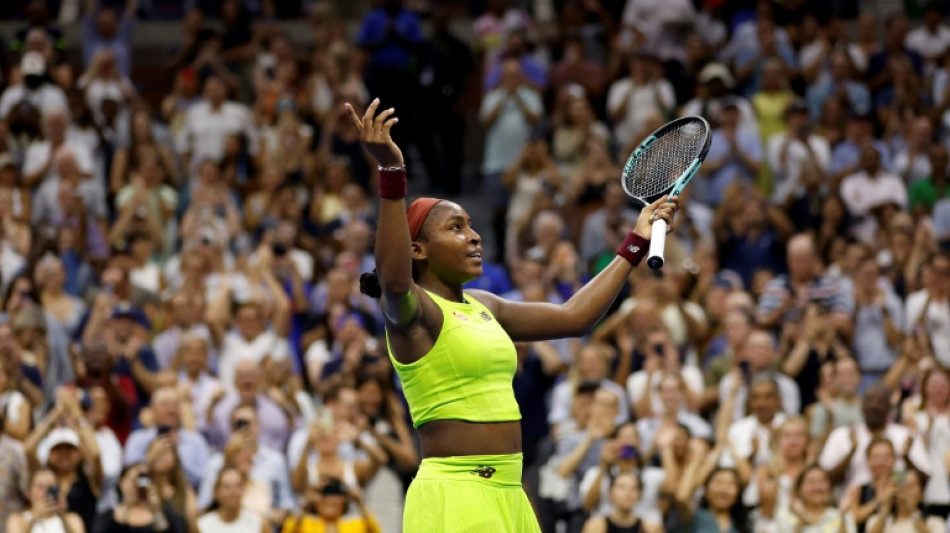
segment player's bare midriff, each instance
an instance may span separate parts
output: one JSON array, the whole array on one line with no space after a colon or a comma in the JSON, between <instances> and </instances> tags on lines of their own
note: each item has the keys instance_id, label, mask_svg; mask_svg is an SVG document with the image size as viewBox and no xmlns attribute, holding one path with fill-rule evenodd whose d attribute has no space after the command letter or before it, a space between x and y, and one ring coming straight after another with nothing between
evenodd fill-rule
<instances>
[{"instance_id":1,"label":"player's bare midriff","mask_svg":"<svg viewBox=\"0 0 950 533\"><path fill-rule=\"evenodd\" d=\"M421 439L423 457L444 457L474 455L502 455L522 452L521 421L497 422L469 422L458 420L436 420L424 424L418 428Z\"/></svg>"}]
</instances>

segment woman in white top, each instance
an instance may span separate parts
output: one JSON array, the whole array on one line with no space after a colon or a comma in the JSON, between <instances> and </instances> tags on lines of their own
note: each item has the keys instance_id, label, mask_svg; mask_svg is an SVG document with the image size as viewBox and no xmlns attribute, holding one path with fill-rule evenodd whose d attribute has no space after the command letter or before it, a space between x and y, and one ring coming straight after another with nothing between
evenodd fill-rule
<instances>
[{"instance_id":1,"label":"woman in white top","mask_svg":"<svg viewBox=\"0 0 950 533\"><path fill-rule=\"evenodd\" d=\"M760 466L756 471L759 495L759 511L761 516L769 519L777 514L788 511L793 497L793 486L808 461L808 444L809 440L808 427L806 420L798 415L786 419L777 429L772 441L774 448L770 464Z\"/></svg>"},{"instance_id":2,"label":"woman in white top","mask_svg":"<svg viewBox=\"0 0 950 533\"><path fill-rule=\"evenodd\" d=\"M308 487L320 483L325 479L330 478L341 480L346 486L357 488L363 487L371 480L381 465L372 459L350 460L341 457L338 452L342 440L355 440L356 435L346 435L348 431L354 430L349 424L334 423L326 419L317 419L311 423L309 436L305 448L292 473L291 482L293 489L299 494L305 493Z\"/></svg>"},{"instance_id":3,"label":"woman in white top","mask_svg":"<svg viewBox=\"0 0 950 533\"><path fill-rule=\"evenodd\" d=\"M31 425L31 406L29 401L20 391L16 390L14 376L13 364L6 357L0 360L0 419L3 423L0 429L3 433L16 440L21 441L29 434Z\"/></svg>"},{"instance_id":4,"label":"woman in white top","mask_svg":"<svg viewBox=\"0 0 950 533\"><path fill-rule=\"evenodd\" d=\"M200 533L268 533L269 529L266 523L258 513L252 512L243 508L242 503L246 483L245 478L235 467L225 467L220 472L214 487L214 500L209 511L198 520L198 529Z\"/></svg>"},{"instance_id":5,"label":"woman in white top","mask_svg":"<svg viewBox=\"0 0 950 533\"><path fill-rule=\"evenodd\" d=\"M879 511L872 516L868 521L867 533L943 533L946 527L943 519L935 516L925 517L920 510L923 494L923 475L917 471L913 469L899 473L897 477L897 489L881 506Z\"/></svg>"},{"instance_id":6,"label":"woman in white top","mask_svg":"<svg viewBox=\"0 0 950 533\"><path fill-rule=\"evenodd\" d=\"M830 479L826 471L816 464L805 468L798 477L795 487L795 497L787 510L776 514L776 519L770 524L761 524L755 531L773 531L777 533L856 533L856 525L852 513L839 511L834 505L834 498Z\"/></svg>"},{"instance_id":7,"label":"woman in white top","mask_svg":"<svg viewBox=\"0 0 950 533\"><path fill-rule=\"evenodd\" d=\"M40 303L47 315L53 318L62 325L68 335L73 336L86 310L86 306L81 299L64 292L66 277L64 267L61 259L53 255L46 255L38 263L35 270L35 283L39 293Z\"/></svg>"},{"instance_id":8,"label":"woman in white top","mask_svg":"<svg viewBox=\"0 0 950 533\"><path fill-rule=\"evenodd\" d=\"M930 514L946 517L950 512L950 479L948 475L946 458L950 455L950 376L945 371L935 368L925 375L921 387L921 408L912 418L919 434L923 436L931 459L931 473L924 490L923 500Z\"/></svg>"},{"instance_id":9,"label":"woman in white top","mask_svg":"<svg viewBox=\"0 0 950 533\"><path fill-rule=\"evenodd\" d=\"M29 500L29 510L11 515L7 521L5 529L6 533L85 533L83 522L77 514L66 512L65 507L58 495L58 488L54 474L49 469L40 469L33 474L27 496Z\"/></svg>"}]
</instances>

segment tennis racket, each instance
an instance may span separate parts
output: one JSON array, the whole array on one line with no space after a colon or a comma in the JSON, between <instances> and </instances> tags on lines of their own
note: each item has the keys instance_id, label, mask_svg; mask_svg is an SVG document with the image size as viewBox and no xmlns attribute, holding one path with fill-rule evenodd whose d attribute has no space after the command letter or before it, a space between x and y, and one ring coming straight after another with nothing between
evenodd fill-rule
<instances>
[{"instance_id":1,"label":"tennis racket","mask_svg":"<svg viewBox=\"0 0 950 533\"><path fill-rule=\"evenodd\" d=\"M651 134L634 150L625 163L621 177L621 183L627 195L638 203L645 207L667 194L679 196L699 169L708 152L711 140L711 130L707 120L697 116L688 116L669 122ZM657 218L653 223L647 265L655 270L663 267L667 222Z\"/></svg>"}]
</instances>

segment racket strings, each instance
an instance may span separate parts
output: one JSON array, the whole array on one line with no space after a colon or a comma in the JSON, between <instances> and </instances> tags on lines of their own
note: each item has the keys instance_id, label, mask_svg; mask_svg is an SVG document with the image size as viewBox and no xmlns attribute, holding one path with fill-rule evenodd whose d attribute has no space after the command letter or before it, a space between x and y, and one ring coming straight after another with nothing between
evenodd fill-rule
<instances>
[{"instance_id":1,"label":"racket strings","mask_svg":"<svg viewBox=\"0 0 950 533\"><path fill-rule=\"evenodd\" d=\"M700 153L703 147L707 133L705 124L697 119L696 121L687 121L665 132L660 136L636 158L633 166L626 176L626 188L631 195L641 198L648 198L660 196L673 186Z\"/></svg>"}]
</instances>

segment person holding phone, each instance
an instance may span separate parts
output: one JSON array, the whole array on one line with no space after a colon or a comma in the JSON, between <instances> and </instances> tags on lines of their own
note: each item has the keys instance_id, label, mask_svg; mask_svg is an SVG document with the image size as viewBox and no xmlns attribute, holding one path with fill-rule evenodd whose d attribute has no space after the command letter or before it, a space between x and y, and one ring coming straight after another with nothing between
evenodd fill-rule
<instances>
[{"instance_id":1,"label":"person holding phone","mask_svg":"<svg viewBox=\"0 0 950 533\"><path fill-rule=\"evenodd\" d=\"M582 533L658 533L664 530L659 524L641 519L638 512L635 512L642 493L641 483L635 472L627 472L611 476L609 481L610 489L609 493L612 510L606 516L594 516L585 523Z\"/></svg>"},{"instance_id":2,"label":"person holding phone","mask_svg":"<svg viewBox=\"0 0 950 533\"><path fill-rule=\"evenodd\" d=\"M77 514L68 512L60 497L59 488L56 477L52 471L45 468L41 468L33 473L26 496L29 504L28 510L13 514L6 520L5 529L6 533L85 533L86 529L81 518Z\"/></svg>"},{"instance_id":3,"label":"person holding phone","mask_svg":"<svg viewBox=\"0 0 950 533\"><path fill-rule=\"evenodd\" d=\"M383 533L376 519L366 507L359 492L336 478L328 478L308 491L306 509L309 510L302 515L288 518L284 523L281 533L322 533L326 531L337 531L341 533ZM359 513L355 516L347 516L347 510L350 504L357 507Z\"/></svg>"},{"instance_id":4,"label":"person holding phone","mask_svg":"<svg viewBox=\"0 0 950 533\"><path fill-rule=\"evenodd\" d=\"M398 120L392 107L377 114L381 102L376 98L361 118L347 105L352 122L361 135L363 145L379 164L380 211L375 253L377 272L361 277L361 290L381 299L390 359L402 382L413 422L421 437L423 462L407 494L403 528L414 533L472 531L514 531L525 533L540 531L537 518L521 484L523 464L520 413L511 382L518 366L514 342L533 341L581 335L598 321L616 298L631 271L645 256L654 217L671 223L679 201L665 197L644 208L614 260L564 304L512 302L483 291L462 291L462 285L482 275L482 238L472 227L470 215L459 204L435 198L416 199L406 213L407 179L402 153L389 133Z\"/></svg>"},{"instance_id":5,"label":"person holding phone","mask_svg":"<svg viewBox=\"0 0 950 533\"><path fill-rule=\"evenodd\" d=\"M639 451L639 442L635 424L631 422L619 426L601 449L599 464L588 469L584 474L580 484L580 491L584 509L593 516L608 516L612 508L611 487L614 481L618 476L626 474L638 475L641 464L641 457ZM638 514L642 516L647 509L638 508ZM638 481L638 494L642 493L642 487Z\"/></svg>"},{"instance_id":6,"label":"person holding phone","mask_svg":"<svg viewBox=\"0 0 950 533\"><path fill-rule=\"evenodd\" d=\"M114 508L97 516L91 533L186 533L189 531L180 517L165 511L156 486L152 484L145 464L133 463L125 468L120 476L118 484L121 502Z\"/></svg>"}]
</instances>

